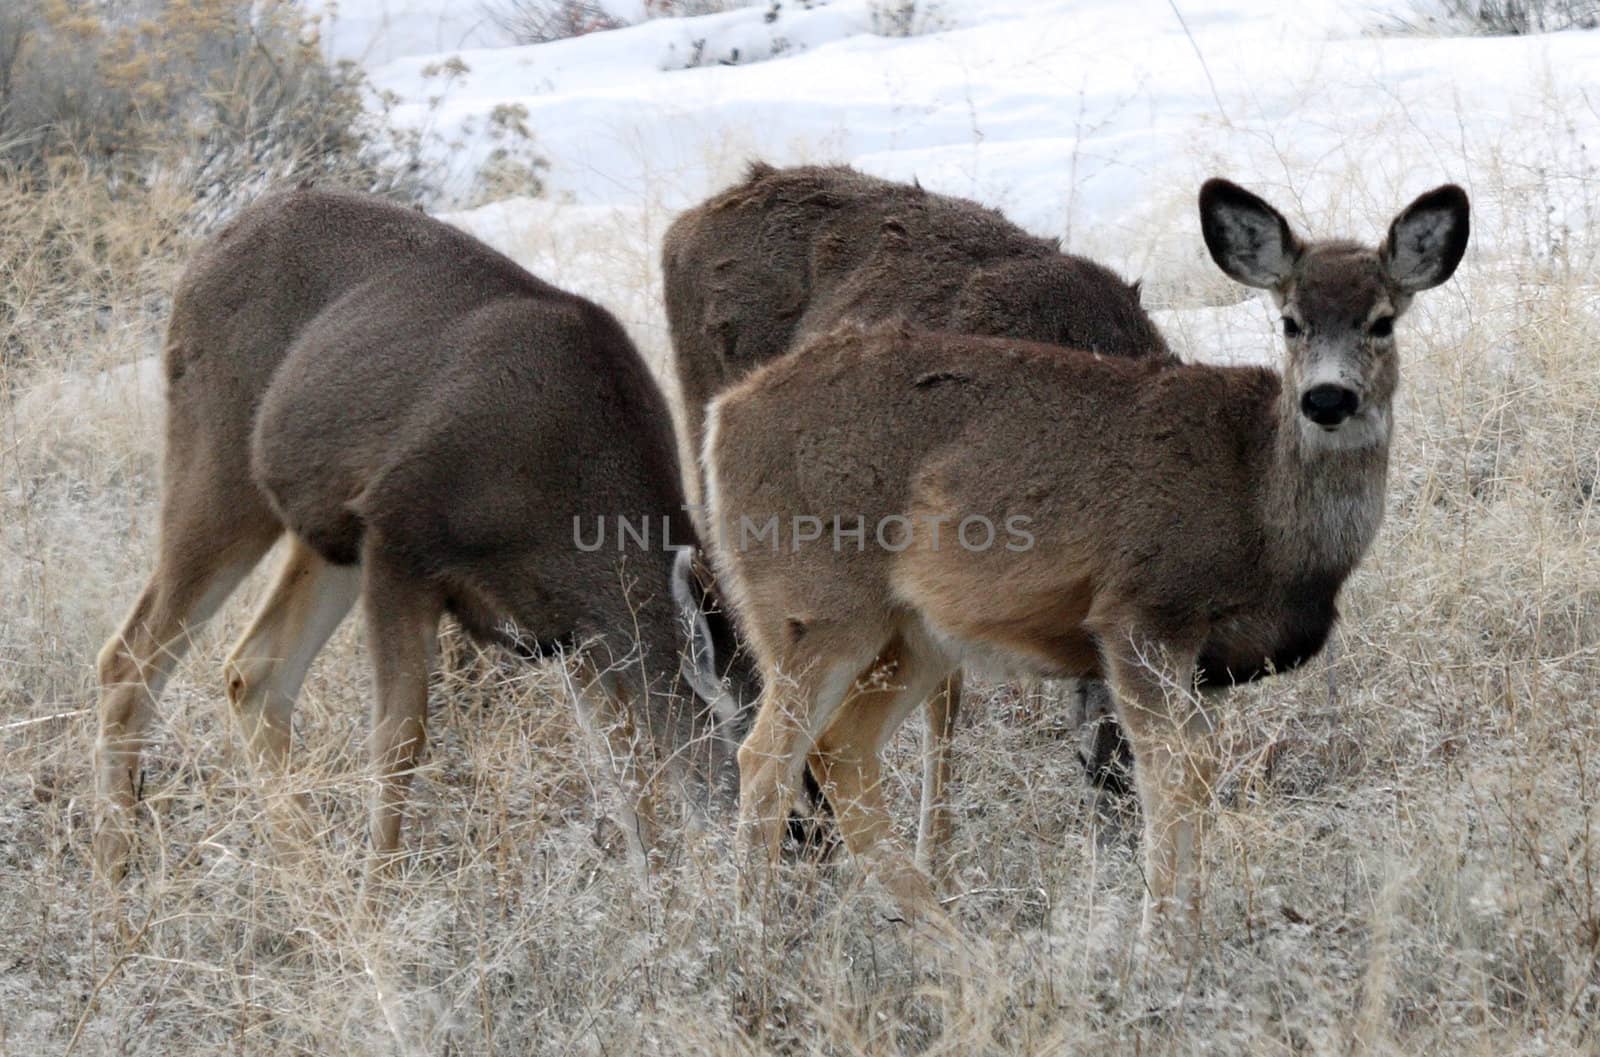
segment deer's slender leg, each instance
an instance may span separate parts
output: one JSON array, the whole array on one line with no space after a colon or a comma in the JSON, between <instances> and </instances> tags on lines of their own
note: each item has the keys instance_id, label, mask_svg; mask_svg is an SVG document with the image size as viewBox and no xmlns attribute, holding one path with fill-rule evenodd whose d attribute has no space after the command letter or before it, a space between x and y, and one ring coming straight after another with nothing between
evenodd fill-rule
<instances>
[{"instance_id":1,"label":"deer's slender leg","mask_svg":"<svg viewBox=\"0 0 1600 1057\"><path fill-rule=\"evenodd\" d=\"M941 687L925 701L925 726L923 760L923 778L916 855L916 864L938 883L943 883L948 865L947 850L952 828L952 815L946 797L952 766L952 738L959 712L962 689L962 673L958 671L948 674Z\"/></svg>"},{"instance_id":2,"label":"deer's slender leg","mask_svg":"<svg viewBox=\"0 0 1600 1057\"><path fill-rule=\"evenodd\" d=\"M1136 764L1135 779L1143 810L1147 896L1143 915L1146 932L1178 910L1188 916L1190 925L1197 925L1202 895L1201 866L1215 767L1209 724L1192 689L1193 652L1121 644L1108 650L1109 674L1122 722L1132 744Z\"/></svg>"},{"instance_id":3,"label":"deer's slender leg","mask_svg":"<svg viewBox=\"0 0 1600 1057\"><path fill-rule=\"evenodd\" d=\"M158 566L117 633L106 642L97 659L101 690L96 758L98 819L94 841L94 858L100 874L114 880L126 871L140 760L160 692L197 631L211 617L270 546L279 529L260 527L254 531L230 534L210 525L189 525L167 513Z\"/></svg>"},{"instance_id":4,"label":"deer's slender leg","mask_svg":"<svg viewBox=\"0 0 1600 1057\"><path fill-rule=\"evenodd\" d=\"M275 778L286 768L295 702L311 663L355 603L361 588L360 568L333 566L299 539L292 539L272 590L225 663L226 686L237 724L253 762ZM288 853L294 847L280 838L290 833L303 840L314 832L308 808L301 796L269 799L274 816L281 805L286 813L272 822L280 853Z\"/></svg>"},{"instance_id":5,"label":"deer's slender leg","mask_svg":"<svg viewBox=\"0 0 1600 1057\"><path fill-rule=\"evenodd\" d=\"M811 761L821 784L836 809L840 831L853 857L889 891L909 920L945 921L928 875L922 871L897 838L883 798L880 753L883 745L919 702L923 702L938 677L938 670L909 664L903 651L896 659L895 670L884 677L865 672L820 738Z\"/></svg>"},{"instance_id":6,"label":"deer's slender leg","mask_svg":"<svg viewBox=\"0 0 1600 1057\"><path fill-rule=\"evenodd\" d=\"M1133 788L1133 756L1122 727L1116 717L1116 706L1109 686L1101 679L1077 679L1073 688L1075 716L1078 727L1079 756L1088 784L1086 794L1099 822L1115 823L1121 813L1119 809Z\"/></svg>"},{"instance_id":7,"label":"deer's slender leg","mask_svg":"<svg viewBox=\"0 0 1600 1057\"><path fill-rule=\"evenodd\" d=\"M616 671L602 670L587 657L579 666L583 684L576 692L576 705L580 723L593 742L619 797L615 818L623 831L641 885L648 886L650 873L650 853L656 846L657 821L653 788L655 755L647 733L635 713L624 681Z\"/></svg>"},{"instance_id":8,"label":"deer's slender leg","mask_svg":"<svg viewBox=\"0 0 1600 1057\"><path fill-rule=\"evenodd\" d=\"M426 746L428 683L436 656L438 626L444 603L436 591L386 562L369 536L364 563L363 599L375 680L371 737L371 756L377 784L370 819L374 874L380 873L397 852L408 787L418 761Z\"/></svg>"},{"instance_id":9,"label":"deer's slender leg","mask_svg":"<svg viewBox=\"0 0 1600 1057\"><path fill-rule=\"evenodd\" d=\"M763 872L777 862L790 808L799 787L802 769L820 728L826 726L870 656L853 657L825 668L819 663L801 664L793 674L771 665L764 665L763 689L755 722L738 752L740 779L739 836L746 860L741 878L743 896L751 893L754 872Z\"/></svg>"}]
</instances>

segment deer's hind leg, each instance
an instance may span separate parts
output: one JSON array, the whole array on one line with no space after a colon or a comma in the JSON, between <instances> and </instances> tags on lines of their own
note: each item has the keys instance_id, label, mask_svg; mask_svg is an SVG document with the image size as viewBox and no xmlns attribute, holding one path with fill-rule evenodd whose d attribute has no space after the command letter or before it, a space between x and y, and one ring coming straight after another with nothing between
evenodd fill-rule
<instances>
[{"instance_id":1,"label":"deer's hind leg","mask_svg":"<svg viewBox=\"0 0 1600 1057\"><path fill-rule=\"evenodd\" d=\"M93 857L101 875L116 880L126 871L141 756L160 693L193 638L269 548L282 529L256 495L224 495L207 480L186 475L169 459L157 567L121 626L100 651L97 664L101 689L96 757L97 815Z\"/></svg>"},{"instance_id":2,"label":"deer's hind leg","mask_svg":"<svg viewBox=\"0 0 1600 1057\"><path fill-rule=\"evenodd\" d=\"M945 923L928 874L921 870L893 831L893 824L884 800L880 754L885 743L919 704L943 694L942 677L947 673L936 654L915 651L898 639L858 676L849 694L818 740L810 762L836 811L841 834L853 857L888 890L908 919Z\"/></svg>"},{"instance_id":3,"label":"deer's hind leg","mask_svg":"<svg viewBox=\"0 0 1600 1057\"><path fill-rule=\"evenodd\" d=\"M657 756L647 725L636 712L627 679L615 669L600 665L593 656L586 656L577 664L581 685L575 689L575 705L580 724L589 737L619 798L614 817L624 835L640 885L648 888L650 876L650 853L656 848L659 825L656 809L655 785Z\"/></svg>"},{"instance_id":4,"label":"deer's hind leg","mask_svg":"<svg viewBox=\"0 0 1600 1057\"><path fill-rule=\"evenodd\" d=\"M369 638L368 644L375 678L370 749L376 784L370 819L373 876L382 874L396 856L410 780L426 745L428 684L436 660L438 627L445 601L438 590L390 562L379 548L373 532L369 531L364 552L362 593Z\"/></svg>"},{"instance_id":5,"label":"deer's hind leg","mask_svg":"<svg viewBox=\"0 0 1600 1057\"><path fill-rule=\"evenodd\" d=\"M298 538L292 536L275 584L247 630L230 653L224 667L227 690L237 725L253 762L275 779L286 769L295 701L312 662L352 607L362 588L360 568L334 566ZM280 855L291 854L294 845L282 838L290 834L303 841L315 831L303 797L279 798L269 797L274 836Z\"/></svg>"},{"instance_id":6,"label":"deer's hind leg","mask_svg":"<svg viewBox=\"0 0 1600 1057\"><path fill-rule=\"evenodd\" d=\"M862 671L879 652L875 649L864 652L858 647L837 653L821 649L788 667L763 663L763 688L755 721L738 752L740 779L739 816L740 842L746 861L741 864L741 894L747 899L753 892L756 875L769 871L778 861L790 807L800 787L802 772L820 731L827 726Z\"/></svg>"}]
</instances>

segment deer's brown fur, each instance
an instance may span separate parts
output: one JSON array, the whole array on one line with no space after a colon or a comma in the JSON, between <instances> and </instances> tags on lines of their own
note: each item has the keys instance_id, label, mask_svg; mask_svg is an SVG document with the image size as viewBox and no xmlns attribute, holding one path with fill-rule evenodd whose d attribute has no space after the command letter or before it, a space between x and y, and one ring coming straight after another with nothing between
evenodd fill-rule
<instances>
[{"instance_id":1,"label":"deer's brown fur","mask_svg":"<svg viewBox=\"0 0 1600 1057\"><path fill-rule=\"evenodd\" d=\"M1139 300L1139 289L1093 261L1062 253L1058 241L1029 235L996 211L964 199L930 193L919 186L880 179L840 166L773 167L756 163L742 182L679 216L664 237L663 258L666 304L692 454L701 451L705 403L751 371L846 321L865 323L899 321L931 330L1012 337L1097 351L1167 365L1176 362ZM950 770L948 737L959 703L959 674L929 700L923 807L918 844L919 859L937 871L949 823L942 792ZM1091 771L1103 771L1113 760L1091 761Z\"/></svg>"},{"instance_id":2,"label":"deer's brown fur","mask_svg":"<svg viewBox=\"0 0 1600 1057\"><path fill-rule=\"evenodd\" d=\"M226 664L228 696L254 755L274 768L285 763L294 699L311 660L359 597L364 599L376 684L371 752L381 780L371 820L375 852L395 852L407 779L425 742L427 685L439 618L448 611L474 634L533 655L582 648L580 711L604 738L625 790L624 824L642 852L657 750L704 765L701 774L732 792L732 752L721 748L706 710L676 690L685 625L673 597L674 557L658 534L647 548L585 550L575 545L575 519L645 518L676 545L696 542L681 489L677 447L664 399L621 326L602 308L536 279L507 258L453 227L368 196L300 187L271 195L246 209L196 254L177 288L166 343L167 421L158 564L123 626L102 650L98 784L103 813L95 848L101 867L118 874L126 857L143 745L162 685L198 628L281 535L291 539L277 584Z\"/></svg>"},{"instance_id":3,"label":"deer's brown fur","mask_svg":"<svg viewBox=\"0 0 1600 1057\"><path fill-rule=\"evenodd\" d=\"M871 177L844 166L774 167L755 162L744 181L680 215L664 236L663 260L666 306L692 450L698 456L706 402L754 369L843 322L903 321L930 330L1011 337L1173 363L1161 334L1140 305L1138 288L1091 260L1062 253L1058 241L1030 235L996 211L969 200L931 193L918 186Z\"/></svg>"},{"instance_id":4,"label":"deer's brown fur","mask_svg":"<svg viewBox=\"0 0 1600 1057\"><path fill-rule=\"evenodd\" d=\"M1172 903L1191 904L1212 764L1195 681L1226 682L1296 665L1320 649L1336 616L1335 595L1372 540L1381 520L1398 363L1391 327L1415 292L1446 281L1466 249L1467 197L1452 185L1422 196L1396 219L1383 246L1368 250L1347 242L1302 243L1279 214L1252 194L1218 179L1201 190L1202 225L1214 258L1233 277L1271 290L1289 324L1284 370L1165 364L1007 339L944 334L902 326L843 326L761 369L713 402L704 439L711 523L724 581L761 663L764 688L758 719L740 751L742 829L759 862L775 845L775 825L808 752L831 774L849 776L834 787L847 846L870 862L910 913L938 916L924 876L888 842L878 783L878 749L916 698L952 668L976 658L1014 672L1109 677L1136 756L1146 829L1148 920ZM868 525L867 546L801 541L794 517ZM994 545L968 548L951 531L969 518L998 528ZM901 695L885 695L873 679L889 657ZM754 541L750 528L778 518L778 537ZM872 527L892 525L881 545Z\"/></svg>"}]
</instances>

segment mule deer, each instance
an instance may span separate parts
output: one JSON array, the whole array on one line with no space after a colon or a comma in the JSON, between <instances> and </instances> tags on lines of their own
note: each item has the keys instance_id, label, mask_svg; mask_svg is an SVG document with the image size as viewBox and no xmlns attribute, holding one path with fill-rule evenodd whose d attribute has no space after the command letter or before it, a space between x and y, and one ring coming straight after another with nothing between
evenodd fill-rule
<instances>
[{"instance_id":1,"label":"mule deer","mask_svg":"<svg viewBox=\"0 0 1600 1057\"><path fill-rule=\"evenodd\" d=\"M638 857L649 843L652 748L673 758L678 775L701 775L733 795L733 756L710 713L675 693L681 646L689 642L679 606L690 605L700 641L730 642L723 617L699 612L701 589L666 546L694 544L667 404L621 326L605 309L548 285L460 230L376 198L301 186L252 204L197 253L177 288L164 353L168 408L158 566L123 625L100 653L97 863L115 877L125 868L141 753L161 688L196 631L281 535L289 545L276 584L224 666L233 713L254 757L275 770L286 763L294 701L310 663L359 596L363 600L375 679L371 753L379 779L370 824L375 864L397 851L407 781L425 744L427 687L439 618L450 612L474 636L535 656L577 650L580 716L600 737L624 793L620 820ZM578 523L622 517L648 522L649 547L579 547ZM692 681L711 687L722 674L702 644ZM735 703L719 695L720 723Z\"/></svg>"},{"instance_id":2,"label":"mule deer","mask_svg":"<svg viewBox=\"0 0 1600 1057\"><path fill-rule=\"evenodd\" d=\"M927 329L1028 339L1161 363L1176 363L1158 330L1140 305L1138 290L1093 261L1061 253L1059 241L1031 236L994 210L965 199L934 195L917 186L874 178L841 166L780 169L753 163L744 181L679 216L664 236L663 258L666 304L692 454L701 451L705 403L750 372L846 320L865 322L900 320ZM918 859L937 874L949 824L942 793L949 774L949 736L959 704L959 674L928 699L928 727ZM1114 772L1121 738L1097 739L1103 753L1087 762L1092 778Z\"/></svg>"},{"instance_id":3,"label":"mule deer","mask_svg":"<svg viewBox=\"0 0 1600 1057\"><path fill-rule=\"evenodd\" d=\"M927 878L893 843L879 785L879 748L911 708L955 666L979 658L1011 671L1109 678L1135 754L1145 825L1146 927L1176 905L1197 908L1202 826L1212 773L1207 720L1191 690L1291 668L1319 652L1336 618L1335 596L1372 541L1382 515L1398 362L1392 326L1417 293L1446 281L1466 250L1468 197L1453 185L1424 194L1397 216L1377 250L1344 241L1302 242L1279 213L1252 193L1219 179L1204 184L1199 200L1204 239L1217 265L1239 282L1270 290L1281 310L1286 344L1283 372L1106 357L1025 342L890 328L841 327L755 373L711 403L704 444L713 539L724 582L763 671L759 714L740 751L742 840L760 867L776 843L776 823L808 754L838 814L845 845L878 875L909 914L940 918Z\"/></svg>"}]
</instances>

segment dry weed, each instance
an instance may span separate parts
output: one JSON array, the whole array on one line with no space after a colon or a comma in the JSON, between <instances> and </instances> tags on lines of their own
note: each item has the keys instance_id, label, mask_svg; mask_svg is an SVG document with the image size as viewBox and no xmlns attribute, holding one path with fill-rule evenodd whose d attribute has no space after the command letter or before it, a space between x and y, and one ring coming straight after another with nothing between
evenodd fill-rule
<instances>
[{"instance_id":1,"label":"dry weed","mask_svg":"<svg viewBox=\"0 0 1600 1057\"><path fill-rule=\"evenodd\" d=\"M1192 961L1134 949L1140 879L1133 829L1099 834L1081 796L1076 737L1053 703L1005 686L976 690L959 734L957 910L971 940L958 950L918 940L895 922L849 863L791 867L774 904L742 916L735 908L726 826L686 829L648 896L637 891L618 836L594 805L601 783L556 676L460 648L434 694L433 744L415 784L408 862L381 917L362 910L366 677L356 625L343 629L312 673L298 715L292 785L310 793L327 827L302 864L279 867L265 852L266 797L234 745L218 672L254 598L236 600L170 684L144 775L143 847L134 878L116 896L89 883L88 840L94 653L149 570L160 410L153 390L92 373L143 355L160 314L149 306L180 247L162 215L122 232L96 191L81 183L47 213L4 219L8 230L60 232L72 282L8 263L23 311L6 321L19 365L0 391L0 979L0 1053L143 1053L1225 1054L1594 1053L1600 1014L1600 438L1600 290L1591 273L1549 262L1468 258L1450 297L1404 324L1405 379L1387 524L1343 599L1344 623L1322 661L1228 697L1217 715L1232 763L1220 788L1206 940ZM894 742L890 783L898 818L911 821L918 770L915 730ZM1218 334L1249 347L1266 341L1248 311L1217 317ZM653 257L620 261L647 287Z\"/></svg>"}]
</instances>

